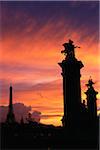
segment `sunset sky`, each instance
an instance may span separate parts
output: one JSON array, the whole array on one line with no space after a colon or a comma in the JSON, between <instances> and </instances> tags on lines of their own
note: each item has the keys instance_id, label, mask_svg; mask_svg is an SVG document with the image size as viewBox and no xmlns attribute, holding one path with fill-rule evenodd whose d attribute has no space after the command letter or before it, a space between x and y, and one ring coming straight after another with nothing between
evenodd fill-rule
<instances>
[{"instance_id":1,"label":"sunset sky","mask_svg":"<svg viewBox=\"0 0 100 150\"><path fill-rule=\"evenodd\" d=\"M23 103L27 106L32 106L33 111L39 111L43 115L48 116L42 118L40 122L48 124L61 125L61 119L63 115L63 103L62 84L61 69L57 63L60 62L65 58L60 52L63 48L62 44L68 41L68 39L72 39L76 45L80 46L82 48L76 50L76 56L78 60L81 60L85 67L81 69L81 77L82 99L86 98L84 93L87 89L86 84L90 76L96 84L94 85L95 89L99 92L100 86L100 71L99 67L100 63L99 58L100 53L99 48L99 2L93 1L84 2L74 1L70 2L66 1L62 2L36 2L32 1L28 2L6 2L0 2L0 20L0 32L1 34L0 41L0 88L1 92L0 97L0 105L8 105L9 95L9 87L11 83L13 87L13 103ZM98 110L100 107L100 94L98 94Z\"/></svg>"}]
</instances>

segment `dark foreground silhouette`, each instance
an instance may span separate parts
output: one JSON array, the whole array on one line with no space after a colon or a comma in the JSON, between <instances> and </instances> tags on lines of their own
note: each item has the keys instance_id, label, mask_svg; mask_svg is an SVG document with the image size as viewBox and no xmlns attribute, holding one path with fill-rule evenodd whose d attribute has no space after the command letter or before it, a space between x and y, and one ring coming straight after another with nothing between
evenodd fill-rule
<instances>
[{"instance_id":1,"label":"dark foreground silhouette","mask_svg":"<svg viewBox=\"0 0 100 150\"><path fill-rule=\"evenodd\" d=\"M93 124L91 125L90 123L86 125L85 122L81 128L77 127L73 128L67 128L69 129L62 127L55 127L51 125L46 125L35 123L37 122L26 124L17 124L19 123L10 124L2 123L1 126L1 149L32 149L56 149L69 149L73 148L80 149L82 148L87 149L98 149L99 142L98 139L98 127L98 119L97 122L94 126Z\"/></svg>"}]
</instances>

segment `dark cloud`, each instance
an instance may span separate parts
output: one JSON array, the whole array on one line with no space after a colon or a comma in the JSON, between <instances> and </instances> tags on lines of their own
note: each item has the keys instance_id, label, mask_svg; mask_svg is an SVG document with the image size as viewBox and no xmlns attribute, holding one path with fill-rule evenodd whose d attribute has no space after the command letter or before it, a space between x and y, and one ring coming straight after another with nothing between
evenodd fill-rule
<instances>
[{"instance_id":1,"label":"dark cloud","mask_svg":"<svg viewBox=\"0 0 100 150\"><path fill-rule=\"evenodd\" d=\"M34 73L44 72L42 73L46 72L49 73L47 72L51 73L49 72L55 72L53 71L58 72L54 69L56 68L51 68L43 67L39 66L41 67L37 66L32 66L21 64L8 64L4 63L6 64L2 63L1 62L0 67L2 71L3 72L7 72L14 73L12 72L17 73L27 73L25 72Z\"/></svg>"},{"instance_id":2,"label":"dark cloud","mask_svg":"<svg viewBox=\"0 0 100 150\"><path fill-rule=\"evenodd\" d=\"M43 110L47 110L46 111L50 110L50 112L53 111L51 112L56 113L60 111L58 110L63 110L63 109L60 105L59 107L55 107L51 106L53 107L45 106L32 106L32 108L36 110L41 110L39 109Z\"/></svg>"},{"instance_id":3,"label":"dark cloud","mask_svg":"<svg viewBox=\"0 0 100 150\"><path fill-rule=\"evenodd\" d=\"M71 26L76 32L78 28L79 29L81 30L81 28L87 29L87 32L85 36L89 34L89 36L93 35L94 37L96 34L96 40L98 39L99 25L99 2L91 1L85 2L87 1L79 1L75 2L71 1L72 2L66 1L60 2L37 2L32 1L28 2L1 2L2 22L2 31L3 35L9 33L11 34L12 33L17 35L20 34L20 37L26 30L26 34L37 34L46 24L50 24L52 21L52 25L53 23L55 28L54 27L51 31L57 34L57 32L60 32L61 28L64 29L68 30ZM62 17L64 19L65 23L62 27L59 27L57 26L60 21L62 21ZM27 26L28 28L31 24L31 28L30 32L27 33Z\"/></svg>"},{"instance_id":4,"label":"dark cloud","mask_svg":"<svg viewBox=\"0 0 100 150\"><path fill-rule=\"evenodd\" d=\"M41 115L42 119L46 119L56 117L62 117L62 115L42 115L42 117Z\"/></svg>"},{"instance_id":5,"label":"dark cloud","mask_svg":"<svg viewBox=\"0 0 100 150\"><path fill-rule=\"evenodd\" d=\"M32 118L35 120L33 121L40 122L41 116L41 112L37 111L33 111L35 112L32 112Z\"/></svg>"},{"instance_id":6,"label":"dark cloud","mask_svg":"<svg viewBox=\"0 0 100 150\"><path fill-rule=\"evenodd\" d=\"M46 90L44 91L53 90L57 90L62 88L62 87L61 83L62 85L61 80L55 80L53 81L44 83L40 83L33 86L32 85L32 90L35 91L39 91L44 90L42 91Z\"/></svg>"},{"instance_id":7,"label":"dark cloud","mask_svg":"<svg viewBox=\"0 0 100 150\"><path fill-rule=\"evenodd\" d=\"M31 72L36 69L33 67L23 65L19 64L21 65L17 64L16 65L12 64L6 64L2 63L4 64L0 64L0 68L2 69L2 72L9 71L11 73L15 72L13 73L23 72L27 72L25 71Z\"/></svg>"},{"instance_id":8,"label":"dark cloud","mask_svg":"<svg viewBox=\"0 0 100 150\"><path fill-rule=\"evenodd\" d=\"M38 96L39 94L41 98L42 97L44 96L40 94L42 93L38 92L39 91L41 91L46 90L44 91L55 90L62 89L62 82L59 78L59 80L55 80L47 82L44 82L44 81L41 83L36 83L38 84L23 82L13 83L13 85L12 85L14 90L16 93L20 91L20 92L23 91L23 92L26 91L34 91L32 92L37 91ZM0 85L2 93L2 94L5 93L6 93L6 95L10 94L8 93L9 91L8 89L10 85L10 81L9 80L1 79L0 80Z\"/></svg>"}]
</instances>

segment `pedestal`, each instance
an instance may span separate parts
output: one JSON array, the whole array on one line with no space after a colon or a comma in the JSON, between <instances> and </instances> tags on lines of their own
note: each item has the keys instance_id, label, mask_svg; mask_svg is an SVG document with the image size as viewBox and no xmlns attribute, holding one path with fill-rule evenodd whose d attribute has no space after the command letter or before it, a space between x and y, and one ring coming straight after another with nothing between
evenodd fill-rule
<instances>
[{"instance_id":1,"label":"pedestal","mask_svg":"<svg viewBox=\"0 0 100 150\"><path fill-rule=\"evenodd\" d=\"M76 124L76 120L78 120L80 112L81 95L80 78L81 74L80 76L80 70L83 66L82 62L77 60L78 59L74 58L72 59L66 59L64 60L60 63L58 63L62 69L62 73L61 73L63 77L63 89L64 105L64 112L63 123L66 128L67 125L71 126Z\"/></svg>"}]
</instances>

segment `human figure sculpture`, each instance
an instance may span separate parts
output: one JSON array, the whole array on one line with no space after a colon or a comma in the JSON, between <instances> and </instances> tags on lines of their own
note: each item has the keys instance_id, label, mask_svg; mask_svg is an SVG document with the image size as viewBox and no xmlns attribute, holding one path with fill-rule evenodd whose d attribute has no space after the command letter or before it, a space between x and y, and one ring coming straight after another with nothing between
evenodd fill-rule
<instances>
[{"instance_id":1,"label":"human figure sculpture","mask_svg":"<svg viewBox=\"0 0 100 150\"><path fill-rule=\"evenodd\" d=\"M96 84L92 81L91 76L88 82L89 83L85 85L88 87L93 88L93 86L91 85Z\"/></svg>"},{"instance_id":2,"label":"human figure sculpture","mask_svg":"<svg viewBox=\"0 0 100 150\"><path fill-rule=\"evenodd\" d=\"M75 57L75 53L74 49L77 48L81 48L77 46L74 46L73 41L69 39L69 42L68 43L64 43L63 45L65 49L66 50L62 50L61 53L65 53L63 54L67 57L65 58L71 58Z\"/></svg>"}]
</instances>

